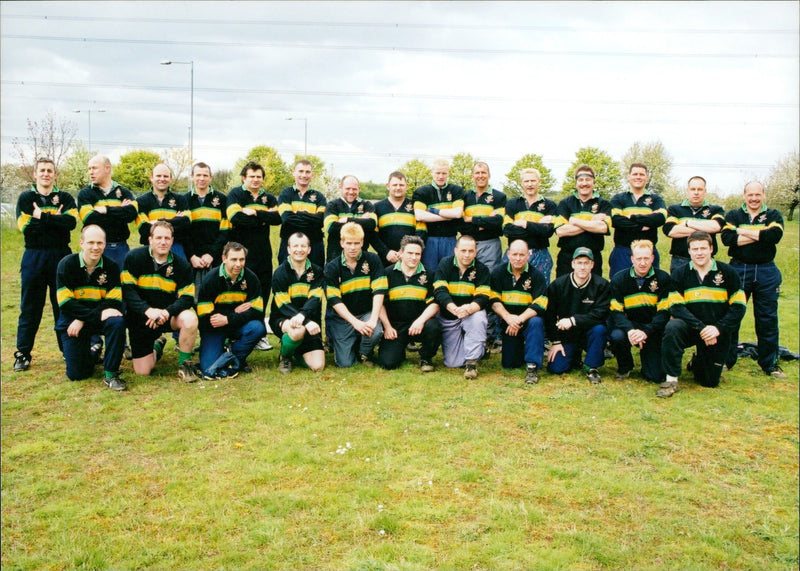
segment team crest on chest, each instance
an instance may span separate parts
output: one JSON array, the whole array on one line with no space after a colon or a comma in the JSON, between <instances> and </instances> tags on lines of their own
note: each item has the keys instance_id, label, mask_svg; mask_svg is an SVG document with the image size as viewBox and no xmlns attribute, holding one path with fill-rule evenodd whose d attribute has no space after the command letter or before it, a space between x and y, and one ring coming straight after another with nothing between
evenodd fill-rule
<instances>
[{"instance_id":1,"label":"team crest on chest","mask_svg":"<svg viewBox=\"0 0 800 571\"><path fill-rule=\"evenodd\" d=\"M424 273L421 273L419 278L418 279L418 283L421 285L426 285L428 280L427 279L427 274L423 272Z\"/></svg>"},{"instance_id":2,"label":"team crest on chest","mask_svg":"<svg viewBox=\"0 0 800 571\"><path fill-rule=\"evenodd\" d=\"M452 193L449 191L448 191L446 197L447 202L452 201Z\"/></svg>"},{"instance_id":3,"label":"team crest on chest","mask_svg":"<svg viewBox=\"0 0 800 571\"><path fill-rule=\"evenodd\" d=\"M268 196L264 195L260 198L262 204L267 204L267 197Z\"/></svg>"},{"instance_id":4,"label":"team crest on chest","mask_svg":"<svg viewBox=\"0 0 800 571\"><path fill-rule=\"evenodd\" d=\"M219 198L215 196L212 200L211 202L212 206L216 207L219 206L220 202Z\"/></svg>"},{"instance_id":5,"label":"team crest on chest","mask_svg":"<svg viewBox=\"0 0 800 571\"><path fill-rule=\"evenodd\" d=\"M473 281L476 277L476 269L473 268L468 275L467 279L470 281Z\"/></svg>"},{"instance_id":6,"label":"team crest on chest","mask_svg":"<svg viewBox=\"0 0 800 571\"><path fill-rule=\"evenodd\" d=\"M656 292L658 288L658 284L656 279L652 280L649 286L650 291L652 292Z\"/></svg>"},{"instance_id":7,"label":"team crest on chest","mask_svg":"<svg viewBox=\"0 0 800 571\"><path fill-rule=\"evenodd\" d=\"M364 261L361 267L363 273L365 274L369 274L370 270L370 267L368 262L366 261Z\"/></svg>"},{"instance_id":8,"label":"team crest on chest","mask_svg":"<svg viewBox=\"0 0 800 571\"><path fill-rule=\"evenodd\" d=\"M706 219L709 215L710 217L710 209L707 207L701 211L701 216L705 217Z\"/></svg>"},{"instance_id":9,"label":"team crest on chest","mask_svg":"<svg viewBox=\"0 0 800 571\"><path fill-rule=\"evenodd\" d=\"M486 196L486 203L490 204L493 203L493 198L494 198L492 194L490 194Z\"/></svg>"},{"instance_id":10,"label":"team crest on chest","mask_svg":"<svg viewBox=\"0 0 800 571\"><path fill-rule=\"evenodd\" d=\"M173 267L171 264L167 266L165 273L166 277L169 277L173 275L174 271Z\"/></svg>"},{"instance_id":11,"label":"team crest on chest","mask_svg":"<svg viewBox=\"0 0 800 571\"><path fill-rule=\"evenodd\" d=\"M411 212L412 210L412 205L411 203L407 203L404 208L406 212Z\"/></svg>"},{"instance_id":12,"label":"team crest on chest","mask_svg":"<svg viewBox=\"0 0 800 571\"><path fill-rule=\"evenodd\" d=\"M591 212L593 213L597 213L599 209L599 205L596 203L594 203L591 207Z\"/></svg>"},{"instance_id":13,"label":"team crest on chest","mask_svg":"<svg viewBox=\"0 0 800 571\"><path fill-rule=\"evenodd\" d=\"M306 275L306 280L308 283L312 283L314 279L314 275L313 270L309 271L308 271Z\"/></svg>"},{"instance_id":14,"label":"team crest on chest","mask_svg":"<svg viewBox=\"0 0 800 571\"><path fill-rule=\"evenodd\" d=\"M651 206L653 202L652 198L648 196L648 197L645 198L644 203L647 206Z\"/></svg>"},{"instance_id":15,"label":"team crest on chest","mask_svg":"<svg viewBox=\"0 0 800 571\"><path fill-rule=\"evenodd\" d=\"M718 286L724 283L724 278L721 272L717 272L713 280L713 284Z\"/></svg>"},{"instance_id":16,"label":"team crest on chest","mask_svg":"<svg viewBox=\"0 0 800 571\"><path fill-rule=\"evenodd\" d=\"M248 287L246 280L247 279L242 279L240 287L241 291L246 291Z\"/></svg>"},{"instance_id":17,"label":"team crest on chest","mask_svg":"<svg viewBox=\"0 0 800 571\"><path fill-rule=\"evenodd\" d=\"M97 281L98 285L103 285L108 282L107 277L107 276L105 272L101 272L97 277Z\"/></svg>"},{"instance_id":18,"label":"team crest on chest","mask_svg":"<svg viewBox=\"0 0 800 571\"><path fill-rule=\"evenodd\" d=\"M529 276L524 282L522 286L525 291L529 291L531 288L532 286L531 279Z\"/></svg>"},{"instance_id":19,"label":"team crest on chest","mask_svg":"<svg viewBox=\"0 0 800 571\"><path fill-rule=\"evenodd\" d=\"M52 204L54 205L58 205L60 200L58 195L56 194L54 194L52 198Z\"/></svg>"},{"instance_id":20,"label":"team crest on chest","mask_svg":"<svg viewBox=\"0 0 800 571\"><path fill-rule=\"evenodd\" d=\"M767 214L763 213L757 217L756 221L759 222L764 222L766 219L766 215Z\"/></svg>"},{"instance_id":21,"label":"team crest on chest","mask_svg":"<svg viewBox=\"0 0 800 571\"><path fill-rule=\"evenodd\" d=\"M316 202L317 198L315 194L313 194L309 193L308 200L311 202Z\"/></svg>"},{"instance_id":22,"label":"team crest on chest","mask_svg":"<svg viewBox=\"0 0 800 571\"><path fill-rule=\"evenodd\" d=\"M546 204L542 201L540 201L537 206L537 210L541 211L542 213L545 209Z\"/></svg>"},{"instance_id":23,"label":"team crest on chest","mask_svg":"<svg viewBox=\"0 0 800 571\"><path fill-rule=\"evenodd\" d=\"M122 198L122 194L120 189L117 189L115 194L116 198L120 199Z\"/></svg>"},{"instance_id":24,"label":"team crest on chest","mask_svg":"<svg viewBox=\"0 0 800 571\"><path fill-rule=\"evenodd\" d=\"M364 207L363 202L361 205L360 203L357 209L357 213L359 214L363 214L364 210Z\"/></svg>"},{"instance_id":25,"label":"team crest on chest","mask_svg":"<svg viewBox=\"0 0 800 571\"><path fill-rule=\"evenodd\" d=\"M168 206L172 208L175 208L176 204L176 200L173 198L171 198L168 202Z\"/></svg>"}]
</instances>

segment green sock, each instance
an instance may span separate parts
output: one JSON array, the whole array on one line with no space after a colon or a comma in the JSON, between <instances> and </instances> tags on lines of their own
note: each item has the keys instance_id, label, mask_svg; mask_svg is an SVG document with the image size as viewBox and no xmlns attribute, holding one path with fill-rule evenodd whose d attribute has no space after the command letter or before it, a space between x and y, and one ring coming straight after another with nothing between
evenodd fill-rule
<instances>
[{"instance_id":1,"label":"green sock","mask_svg":"<svg viewBox=\"0 0 800 571\"><path fill-rule=\"evenodd\" d=\"M189 352L185 352L179 349L178 354L178 364L181 365L186 361L190 359L193 353Z\"/></svg>"},{"instance_id":2,"label":"green sock","mask_svg":"<svg viewBox=\"0 0 800 571\"><path fill-rule=\"evenodd\" d=\"M302 341L296 341L292 340L288 334L284 333L281 339L281 347L280 352L282 356L288 357L292 356L300 345L301 345Z\"/></svg>"},{"instance_id":3,"label":"green sock","mask_svg":"<svg viewBox=\"0 0 800 571\"><path fill-rule=\"evenodd\" d=\"M110 378L114 377L114 373L110 371L106 371L104 372L105 378Z\"/></svg>"}]
</instances>

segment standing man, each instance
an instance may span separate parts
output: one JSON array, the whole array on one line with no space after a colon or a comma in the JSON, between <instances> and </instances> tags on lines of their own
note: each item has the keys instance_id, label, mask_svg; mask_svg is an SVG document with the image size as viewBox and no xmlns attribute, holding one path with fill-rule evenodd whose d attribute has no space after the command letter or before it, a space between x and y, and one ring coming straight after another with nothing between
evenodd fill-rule
<instances>
[{"instance_id":1,"label":"standing man","mask_svg":"<svg viewBox=\"0 0 800 571\"><path fill-rule=\"evenodd\" d=\"M372 202L359 199L360 183L354 175L345 175L342 179L340 185L340 197L331 201L325 211L324 228L328 238L327 249L327 260L329 261L341 255L342 251L340 244L340 232L343 225L352 222L361 226L364 232L365 238L363 248L365 252L369 246L369 240L365 237L372 237L375 231L377 220Z\"/></svg>"},{"instance_id":2,"label":"standing man","mask_svg":"<svg viewBox=\"0 0 800 571\"><path fill-rule=\"evenodd\" d=\"M546 327L551 346L548 355L548 371L557 374L565 373L581 365L581 353L585 350L586 354L583 366L590 384L598 384L603 381L597 369L604 364L604 350L608 335L606 323L608 319L611 295L609 282L593 272L594 252L585 246L575 249L572 262L573 272L558 278L549 285L547 292L548 302Z\"/></svg>"},{"instance_id":3,"label":"standing man","mask_svg":"<svg viewBox=\"0 0 800 571\"><path fill-rule=\"evenodd\" d=\"M122 312L122 296L119 267L110 259L103 255L105 244L105 232L97 225L88 225L82 229L80 243L81 252L64 257L59 264L57 278L59 302L61 311L55 329L61 335L67 377L73 381L85 379L92 375L97 359L91 351L92 337L98 335L105 336L106 351L103 357L104 381L109 388L118 391L126 390L126 384L119 375L125 340L125 323Z\"/></svg>"},{"instance_id":4,"label":"standing man","mask_svg":"<svg viewBox=\"0 0 800 571\"><path fill-rule=\"evenodd\" d=\"M405 359L405 350L409 340L415 338L421 342L420 352L420 372L426 373L434 370L432 362L441 342L441 327L435 316L439 311L439 306L433 301L433 280L421 262L424 243L420 236L408 235L401 240L399 251L400 260L386 270L388 289L387 297L381 310L380 319L383 325L383 338L380 343L378 358L379 365L386 369L394 369L400 366Z\"/></svg>"},{"instance_id":5,"label":"standing man","mask_svg":"<svg viewBox=\"0 0 800 571\"><path fill-rule=\"evenodd\" d=\"M483 264L476 260L477 251L474 238L463 234L456 242L453 255L443 258L440 262L434 278L434 298L440 308L439 319L442 329L442 349L445 366L455 368L464 367L464 379L475 379L478 375L477 363L484 354L487 331L487 319L486 308L490 302L491 294L489 269Z\"/></svg>"},{"instance_id":6,"label":"standing man","mask_svg":"<svg viewBox=\"0 0 800 571\"><path fill-rule=\"evenodd\" d=\"M609 258L610 274L612 278L618 272L631 267L631 250L630 245L633 240L649 240L655 245L658 239L658 227L663 226L667 215L667 210L663 200L660 196L650 193L647 189L649 174L647 167L642 163L632 163L629 168L628 181L631 189L617 194L611 199L612 215L612 225L614 229L614 247ZM659 268L659 251L654 250L655 259L654 267Z\"/></svg>"},{"instance_id":7,"label":"standing man","mask_svg":"<svg viewBox=\"0 0 800 571\"><path fill-rule=\"evenodd\" d=\"M157 220L151 224L151 233L149 244L132 250L126 259L125 266L121 276L123 299L126 305L126 322L128 327L135 374L149 375L162 354L166 340L161 334L165 332L179 331L178 377L187 382L195 382L197 378L194 365L191 360L197 334L198 320L194 310L194 287L190 265L186 260L172 253L173 231L171 224L165 221Z\"/></svg>"},{"instance_id":8,"label":"standing man","mask_svg":"<svg viewBox=\"0 0 800 571\"><path fill-rule=\"evenodd\" d=\"M670 397L679 390L678 381L683 353L688 346L696 346L696 353L686 368L693 372L695 381L705 387L717 387L733 336L746 310L746 301L737 273L731 266L714 260L711 254L713 241L707 233L699 231L688 237L688 245L691 262L679 268L672 277L674 287L677 292L672 301L670 310L673 318L666 324L662 346L662 366L667 378L656 394L660 397Z\"/></svg>"},{"instance_id":9,"label":"standing man","mask_svg":"<svg viewBox=\"0 0 800 571\"><path fill-rule=\"evenodd\" d=\"M262 189L265 171L260 164L250 161L241 170L242 185L231 190L227 200L227 217L231 224L230 239L245 246L249 253L246 266L254 272L260 283L262 300L266 304L270 297L272 274L272 253L270 235L270 226L282 224L275 196ZM265 334L256 346L258 350L267 351L273 348Z\"/></svg>"},{"instance_id":10,"label":"standing man","mask_svg":"<svg viewBox=\"0 0 800 571\"><path fill-rule=\"evenodd\" d=\"M783 237L783 218L777 210L768 208L765 203L765 188L760 182L753 181L744 186L744 203L741 208L728 212L721 237L724 245L728 246L731 259L730 265L738 275L747 300L753 298L753 311L757 340L758 364L766 374L779 379L787 378L778 364L779 331L778 304L782 274L775 264L776 246ZM732 341L727 363L730 369L737 359L738 334L739 328L738 323L732 334Z\"/></svg>"},{"instance_id":11,"label":"standing man","mask_svg":"<svg viewBox=\"0 0 800 571\"><path fill-rule=\"evenodd\" d=\"M106 232L106 244L104 255L113 260L120 268L124 267L125 259L129 251L127 241L130 236L129 224L137 218L137 204L131 191L112 180L112 166L108 157L98 155L89 160L88 167L90 184L79 192L77 202L80 218L84 226L95 223Z\"/></svg>"},{"instance_id":12,"label":"standing man","mask_svg":"<svg viewBox=\"0 0 800 571\"><path fill-rule=\"evenodd\" d=\"M137 197L136 201L138 214L137 219L141 245L149 245L151 223L157 220L163 220L169 222L173 227L175 234L172 250L175 254L188 260L184 246L190 239L190 219L188 211L186 212L184 196L173 193L170 188L172 177L169 167L163 163L155 166L150 176L150 181L152 186L150 191Z\"/></svg>"},{"instance_id":13,"label":"standing man","mask_svg":"<svg viewBox=\"0 0 800 571\"><path fill-rule=\"evenodd\" d=\"M330 309L326 317L327 332L333 344L335 362L338 367L351 367L357 359L363 364L370 366L374 364L373 351L382 337L383 331L379 318L387 288L387 282L381 261L374 252L363 252L364 232L360 225L349 221L340 230L342 254L328 263L324 270L327 302Z\"/></svg>"},{"instance_id":14,"label":"standing man","mask_svg":"<svg viewBox=\"0 0 800 571\"><path fill-rule=\"evenodd\" d=\"M185 247L187 257L193 269L195 286L198 294L202 280L212 267L217 267L221 262L221 254L224 246L227 242L231 226L226 214L227 196L211 187L212 174L210 166L203 162L193 164L191 172L193 187L184 197L186 210L190 219L190 239Z\"/></svg>"},{"instance_id":15,"label":"standing man","mask_svg":"<svg viewBox=\"0 0 800 571\"><path fill-rule=\"evenodd\" d=\"M529 255L528 245L525 240L519 239L511 242L507 253L509 261L507 265L498 266L491 274L492 306L495 312L506 323L503 332L501 362L503 368L517 368L526 363L525 383L530 384L538 383L538 371L542 369L544 349L544 325L543 316L548 307L547 285L544 277L539 270L528 263Z\"/></svg>"},{"instance_id":16,"label":"standing man","mask_svg":"<svg viewBox=\"0 0 800 571\"><path fill-rule=\"evenodd\" d=\"M311 253L309 257L310 261L322 268L325 264L325 257L323 235L323 228L324 216L327 202L325 196L320 192L309 187L313 176L312 163L305 159L299 159L295 164L293 168L294 185L283 189L278 197L279 212L282 221L280 234L281 240L278 256L278 262L283 263L288 255L288 238L298 232L305 234L311 242Z\"/></svg>"},{"instance_id":17,"label":"standing man","mask_svg":"<svg viewBox=\"0 0 800 571\"><path fill-rule=\"evenodd\" d=\"M667 210L667 218L663 228L663 233L672 239L670 251L671 256L670 273L675 273L678 268L689 263L687 238L696 231L703 231L712 236L713 244L712 256L716 256L718 250L716 238L716 233L720 232L725 223L724 209L720 206L710 204L705 200L706 194L706 180L698 175L689 179L686 194L686 198L682 203L669 206Z\"/></svg>"},{"instance_id":18,"label":"standing man","mask_svg":"<svg viewBox=\"0 0 800 571\"><path fill-rule=\"evenodd\" d=\"M57 173L54 161L48 158L39 158L34 165L33 174L34 182L30 189L21 193L17 201L16 212L17 227L23 233L25 248L21 263L21 290L20 313L18 320L14 372L26 371L30 366L35 338L39 328L49 290L49 296L55 324L59 318L59 306L56 281L57 269L60 259L70 253L70 232L76 225L78 212L74 198L68 193L58 190L55 185ZM61 350L61 338L57 335L58 344Z\"/></svg>"},{"instance_id":19,"label":"standing man","mask_svg":"<svg viewBox=\"0 0 800 571\"><path fill-rule=\"evenodd\" d=\"M461 226L464 206L464 190L459 186L448 182L451 165L444 159L438 159L433 162L431 172L433 180L431 184L425 185L416 189L413 194L414 211L420 230L424 234L426 243L422 261L429 273L435 272L442 258L450 256L455 247L457 234Z\"/></svg>"},{"instance_id":20,"label":"standing man","mask_svg":"<svg viewBox=\"0 0 800 571\"><path fill-rule=\"evenodd\" d=\"M558 215L554 224L560 250L557 256L556 267L556 278L567 275L573 271L573 253L579 248L588 248L592 253L592 272L599 276L602 275L602 253L604 246L605 237L611 230L611 204L594 191L595 171L588 165L579 165L575 171L576 193L560 201L557 210Z\"/></svg>"},{"instance_id":21,"label":"standing man","mask_svg":"<svg viewBox=\"0 0 800 571\"><path fill-rule=\"evenodd\" d=\"M247 359L260 339L267 333L264 323L264 304L258 279L252 271L245 267L247 251L240 243L228 242L222 251L222 264L208 273L204 280L198 297L197 310L201 335L200 352L200 366L204 378L210 380L216 378L233 378L241 371L247 372L251 370L247 363ZM229 353L224 348L226 341L231 345ZM228 354L235 358L229 359Z\"/></svg>"},{"instance_id":22,"label":"standing man","mask_svg":"<svg viewBox=\"0 0 800 571\"><path fill-rule=\"evenodd\" d=\"M648 382L660 383L664 381L661 360L661 346L664 329L670 317L669 311L670 295L672 288L670 275L662 270L653 267L654 257L653 253L654 245L648 240L637 240L631 243L632 257L632 269L619 272L611 279L611 301L610 305L611 345L618 364L617 381L628 378L634 366L631 350L633 346L639 347L642 367L642 374Z\"/></svg>"},{"instance_id":23,"label":"standing man","mask_svg":"<svg viewBox=\"0 0 800 571\"><path fill-rule=\"evenodd\" d=\"M321 338L321 309L324 279L323 270L309 260L311 249L310 241L304 233L296 233L288 237L289 256L278 267L273 278L273 295L270 322L272 330L282 332L280 355L278 370L283 374L289 374L293 367L293 360L296 355L301 355L306 365L313 371L323 370L325 363L325 354Z\"/></svg>"},{"instance_id":24,"label":"standing man","mask_svg":"<svg viewBox=\"0 0 800 571\"><path fill-rule=\"evenodd\" d=\"M550 285L553 261L549 251L549 238L554 233L558 207L553 201L540 196L539 191L541 180L540 172L534 168L525 168L520 173L520 181L524 195L509 200L506 206L506 212L503 231L510 243L519 239L525 240L529 249L528 264L539 271L545 279L546 285Z\"/></svg>"},{"instance_id":25,"label":"standing man","mask_svg":"<svg viewBox=\"0 0 800 571\"><path fill-rule=\"evenodd\" d=\"M473 168L473 180L476 188L465 193L464 202L464 222L461 233L472 236L476 240L477 260L485 265L491 271L501 263L502 249L500 238L503 233L503 223L507 198L503 192L494 189L489 185L490 171L486 162L476 162ZM498 316L488 306L487 350L497 354L501 349L501 334Z\"/></svg>"},{"instance_id":26,"label":"standing man","mask_svg":"<svg viewBox=\"0 0 800 571\"><path fill-rule=\"evenodd\" d=\"M416 234L417 225L414 213L413 201L407 197L408 183L404 173L397 171L390 173L387 185L388 197L374 204L374 209L377 220L376 232L371 241L373 247L383 262L385 267L392 266L400 260L400 242L406 236Z\"/></svg>"}]
</instances>

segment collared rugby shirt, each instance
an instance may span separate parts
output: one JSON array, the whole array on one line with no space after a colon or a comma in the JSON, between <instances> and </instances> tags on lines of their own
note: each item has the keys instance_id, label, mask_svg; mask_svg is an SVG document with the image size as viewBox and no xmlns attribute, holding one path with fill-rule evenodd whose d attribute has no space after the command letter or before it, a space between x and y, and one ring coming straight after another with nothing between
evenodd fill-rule
<instances>
[{"instance_id":1,"label":"collared rugby shirt","mask_svg":"<svg viewBox=\"0 0 800 571\"><path fill-rule=\"evenodd\" d=\"M134 221L137 216L137 202L130 190L112 180L112 187L107 196L99 186L92 184L82 189L78 195L77 204L80 218L84 226L92 224L98 225L106 232L106 243L126 242L130 235L129 223ZM104 206L107 210L105 215L93 210L97 206ZM132 202L126 206L122 206L122 202L127 199Z\"/></svg>"},{"instance_id":2,"label":"collared rugby shirt","mask_svg":"<svg viewBox=\"0 0 800 571\"><path fill-rule=\"evenodd\" d=\"M21 193L18 199L16 209L16 220L18 229L23 233L25 248L38 249L63 249L69 247L71 230L76 227L78 212L75 200L68 192L60 191L54 187L50 193L46 196L38 192L34 184L30 189ZM41 217L37 219L33 217L34 203L41 209Z\"/></svg>"},{"instance_id":3,"label":"collared rugby shirt","mask_svg":"<svg viewBox=\"0 0 800 571\"><path fill-rule=\"evenodd\" d=\"M278 208L282 223L281 224L280 238L287 238L298 231L307 235L312 243L323 242L323 229L324 215L327 203L325 196L320 192L310 188L301 196L299 190L293 185L282 190L278 198Z\"/></svg>"},{"instance_id":4,"label":"collared rugby shirt","mask_svg":"<svg viewBox=\"0 0 800 571\"><path fill-rule=\"evenodd\" d=\"M723 208L717 205L712 205L705 201L700 207L696 208L692 207L688 200L684 200L681 204L668 206L666 221L662 229L664 233L667 237L674 227L683 223L689 220L713 220L719 224L721 230L725 223L725 216ZM689 258L687 238L672 238L670 250L670 255ZM711 234L713 242L713 248L712 255L716 255L718 248L716 234Z\"/></svg>"},{"instance_id":5,"label":"collared rugby shirt","mask_svg":"<svg viewBox=\"0 0 800 571\"><path fill-rule=\"evenodd\" d=\"M343 198L338 198L329 202L325 211L324 230L328 237L326 251L327 260L330 261L342 253L340 242L340 230L345 223L352 222L359 224L364 232L364 239L363 250L366 251L369 247L371 238L375 231L377 220L372 202L357 198L352 204L348 204ZM345 222L339 221L343 217L347 217Z\"/></svg>"},{"instance_id":6,"label":"collared rugby shirt","mask_svg":"<svg viewBox=\"0 0 800 571\"><path fill-rule=\"evenodd\" d=\"M150 307L168 310L171 317L175 317L183 311L193 307L195 291L191 268L188 262L181 258L169 253L166 262L159 264L153 257L149 246L141 246L130 251L126 258L121 277L123 298L127 308L127 317L134 322L141 324L147 320L143 313Z\"/></svg>"},{"instance_id":7,"label":"collared rugby shirt","mask_svg":"<svg viewBox=\"0 0 800 571\"><path fill-rule=\"evenodd\" d=\"M519 277L515 280L510 263L493 269L491 276L492 303L499 301L510 314L520 315L529 308L536 311L537 316L543 317L548 307L547 286L544 276L537 269L530 267L527 262Z\"/></svg>"},{"instance_id":8,"label":"collared rugby shirt","mask_svg":"<svg viewBox=\"0 0 800 571\"><path fill-rule=\"evenodd\" d=\"M92 273L88 273L81 252L65 256L58 264L56 281L58 302L61 314L67 321L79 320L85 322L100 322L102 312L106 309L116 309L122 312L122 296L119 267L110 259L103 255Z\"/></svg>"},{"instance_id":9,"label":"collared rugby shirt","mask_svg":"<svg viewBox=\"0 0 800 571\"><path fill-rule=\"evenodd\" d=\"M430 303L434 303L433 295L434 287L433 280L420 262L412 276L407 276L403 273L402 262L398 261L391 267L386 269L386 274L388 286L388 291L384 304L390 323L396 328L405 324L410 324L422 314Z\"/></svg>"},{"instance_id":10,"label":"collared rugby shirt","mask_svg":"<svg viewBox=\"0 0 800 571\"><path fill-rule=\"evenodd\" d=\"M374 204L374 209L377 220L376 232L371 241L373 247L380 257L386 263L386 256L390 250L399 251L401 241L404 236L416 234L418 224L415 217L413 203L410 199L405 198L399 208L395 209L390 200L386 198Z\"/></svg>"},{"instance_id":11,"label":"collared rugby shirt","mask_svg":"<svg viewBox=\"0 0 800 571\"><path fill-rule=\"evenodd\" d=\"M702 281L692 261L681 267L672 276L675 293L670 300L670 311L673 317L683 319L695 330L700 331L707 325L713 325L723 332L732 333L739 324L746 311L746 299L740 284L740 280L736 271L727 264L713 260L711 268Z\"/></svg>"},{"instance_id":12,"label":"collared rugby shirt","mask_svg":"<svg viewBox=\"0 0 800 571\"><path fill-rule=\"evenodd\" d=\"M232 280L227 273L224 264L209 272L204 279L198 296L197 309L200 330L237 330L250 321L264 319L265 304L261 295L261 285L256 275L245 266L236 279ZM224 328L215 328L210 323L211 316L218 313L228 318L228 325ZM253 306L246 311L236 314L236 307L249 301Z\"/></svg>"},{"instance_id":13,"label":"collared rugby shirt","mask_svg":"<svg viewBox=\"0 0 800 571\"><path fill-rule=\"evenodd\" d=\"M579 247L587 247L596 252L602 251L604 247L605 235L610 234L611 224L611 203L595 192L591 198L585 202L581 200L576 192L559 202L557 209L558 215L554 224L555 229L568 223L570 217L574 216L584 220L590 220L597 214L606 214L605 223L607 227L605 234L598 234L590 232L583 232L574 236L564 236L560 237L557 244L559 248L571 253Z\"/></svg>"},{"instance_id":14,"label":"collared rugby shirt","mask_svg":"<svg viewBox=\"0 0 800 571\"><path fill-rule=\"evenodd\" d=\"M611 279L611 291L610 314L612 326L623 330L627 332L633 329L640 329L649 335L655 332L662 332L670 316L669 310L673 288L670 275L663 270L652 268L645 277L639 277L633 268L619 272Z\"/></svg>"},{"instance_id":15,"label":"collared rugby shirt","mask_svg":"<svg viewBox=\"0 0 800 571\"><path fill-rule=\"evenodd\" d=\"M207 253L214 258L214 265L220 263L222 250L229 237L231 226L230 222L227 218L227 195L210 188L205 196L201 198L194 190L184 195L191 222L190 228L191 240L183 246L189 259L193 255L201 257Z\"/></svg>"},{"instance_id":16,"label":"collared rugby shirt","mask_svg":"<svg viewBox=\"0 0 800 571\"><path fill-rule=\"evenodd\" d=\"M750 264L759 264L774 261L778 244L783 237L784 223L781 215L776 209L770 209L763 205L760 212L751 218L745 204L739 209L733 210L727 213L721 239L724 245L728 246L731 260L741 263ZM741 246L737 244L738 236L736 232L737 228L759 231L759 241Z\"/></svg>"},{"instance_id":17,"label":"collared rugby shirt","mask_svg":"<svg viewBox=\"0 0 800 571\"><path fill-rule=\"evenodd\" d=\"M450 183L440 188L432 183L417 188L412 195L412 200L414 204L414 209L427 210L432 207L441 209L464 207L464 190L460 186ZM463 224L463 219L453 219L438 222L420 223L419 228L420 233L424 232L426 237L455 237Z\"/></svg>"},{"instance_id":18,"label":"collared rugby shirt","mask_svg":"<svg viewBox=\"0 0 800 571\"><path fill-rule=\"evenodd\" d=\"M302 274L298 276L291 263L291 259L287 258L275 271L272 282L272 289L273 293L270 316L271 320L278 318L283 319L290 319L301 312L305 317L304 325L311 321L321 325L321 309L323 294L324 274L321 268L306 260L305 268Z\"/></svg>"},{"instance_id":19,"label":"collared rugby shirt","mask_svg":"<svg viewBox=\"0 0 800 571\"><path fill-rule=\"evenodd\" d=\"M531 250L540 250L549 248L549 239L555 231L555 225L558 214L556 203L551 200L541 197L529 205L526 196L520 196L510 200L506 203L503 232L508 239L509 244L518 239L525 240ZM540 223L541 219L549 215L553 216L553 221L549 223ZM513 223L519 220L524 220L526 224L525 228L519 227Z\"/></svg>"},{"instance_id":20,"label":"collared rugby shirt","mask_svg":"<svg viewBox=\"0 0 800 571\"><path fill-rule=\"evenodd\" d=\"M231 190L228 196L226 213L232 227L229 236L230 240L240 243L248 249L247 261L250 268L261 268L271 263L272 255L270 236L270 226L279 225L281 221L276 197L261 188L255 198L246 188L239 186ZM248 216L241 211L245 208L250 208L256 211L256 216Z\"/></svg>"},{"instance_id":21,"label":"collared rugby shirt","mask_svg":"<svg viewBox=\"0 0 800 571\"><path fill-rule=\"evenodd\" d=\"M471 223L464 222L461 233L472 236L477 242L501 237L503 233L503 223L507 199L506 195L502 192L494 189L490 186L480 197L475 189L464 193L464 217L474 217Z\"/></svg>"},{"instance_id":22,"label":"collared rugby shirt","mask_svg":"<svg viewBox=\"0 0 800 571\"><path fill-rule=\"evenodd\" d=\"M484 310L488 305L491 297L490 272L487 267L476 259L462 273L454 255L443 258L440 262L435 274L434 283L434 299L440 307L440 313L443 318L452 320L459 319L445 308L451 302L459 306L473 302L477 303Z\"/></svg>"},{"instance_id":23,"label":"collared rugby shirt","mask_svg":"<svg viewBox=\"0 0 800 571\"><path fill-rule=\"evenodd\" d=\"M361 252L353 271L347 266L344 253L327 263L324 270L327 304L332 307L343 302L352 315L358 315L369 313L372 309L372 303L374 295L385 295L387 291L387 281L382 263L376 254L369 252Z\"/></svg>"},{"instance_id":24,"label":"collared rugby shirt","mask_svg":"<svg viewBox=\"0 0 800 571\"><path fill-rule=\"evenodd\" d=\"M663 226L667 216L667 210L664 201L660 196L647 191L636 201L633 192L629 190L616 194L610 201L612 209L612 225L614 229L614 246L630 247L632 240L647 239L656 244L658 237L658 227Z\"/></svg>"},{"instance_id":25,"label":"collared rugby shirt","mask_svg":"<svg viewBox=\"0 0 800 571\"><path fill-rule=\"evenodd\" d=\"M136 199L138 213L137 218L137 224L141 245L148 245L151 226L154 221L164 220L170 223L174 229L174 241L182 245L189 242L190 228L190 219L189 214L186 210L185 199L183 195L178 195L168 190L160 202L153 189ZM180 211L181 215L177 216Z\"/></svg>"}]
</instances>

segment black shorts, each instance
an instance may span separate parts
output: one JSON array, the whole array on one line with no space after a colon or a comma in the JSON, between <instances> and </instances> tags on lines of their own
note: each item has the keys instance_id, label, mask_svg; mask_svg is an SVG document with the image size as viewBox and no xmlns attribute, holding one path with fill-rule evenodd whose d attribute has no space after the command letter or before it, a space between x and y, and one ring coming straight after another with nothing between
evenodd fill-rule
<instances>
[{"instance_id":1,"label":"black shorts","mask_svg":"<svg viewBox=\"0 0 800 571\"><path fill-rule=\"evenodd\" d=\"M145 357L153 353L153 345L155 340L164 333L172 333L172 329L170 323L171 320L168 321L155 330L143 325L128 323L129 339L132 357L134 359Z\"/></svg>"},{"instance_id":2,"label":"black shorts","mask_svg":"<svg viewBox=\"0 0 800 571\"><path fill-rule=\"evenodd\" d=\"M306 332L306 334L295 352L295 355L303 355L306 353L316 350L325 350L321 338L321 334L311 335ZM282 325L286 320L288 318L280 318L278 319L270 319L269 322L273 332L279 339L282 339Z\"/></svg>"}]
</instances>

